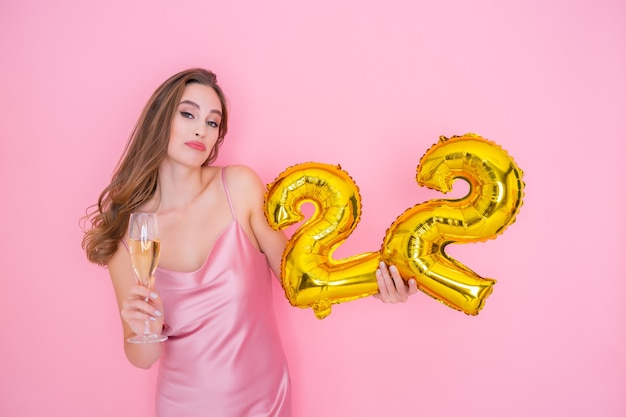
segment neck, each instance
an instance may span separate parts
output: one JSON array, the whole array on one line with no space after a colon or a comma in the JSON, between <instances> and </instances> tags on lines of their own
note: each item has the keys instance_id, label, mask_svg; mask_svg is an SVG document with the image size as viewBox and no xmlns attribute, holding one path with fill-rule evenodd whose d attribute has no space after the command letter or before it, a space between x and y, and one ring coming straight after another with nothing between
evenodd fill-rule
<instances>
[{"instance_id":1,"label":"neck","mask_svg":"<svg viewBox=\"0 0 626 417\"><path fill-rule=\"evenodd\" d=\"M208 169L201 167L196 167L192 168L163 164L159 170L159 181L156 194L159 211L175 210L187 207L208 185Z\"/></svg>"}]
</instances>

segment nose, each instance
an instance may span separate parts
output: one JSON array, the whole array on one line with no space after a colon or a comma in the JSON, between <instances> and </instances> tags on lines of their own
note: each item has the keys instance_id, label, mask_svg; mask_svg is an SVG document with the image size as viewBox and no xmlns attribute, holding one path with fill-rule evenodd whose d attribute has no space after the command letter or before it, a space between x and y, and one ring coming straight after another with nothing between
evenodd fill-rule
<instances>
[{"instance_id":1,"label":"nose","mask_svg":"<svg viewBox=\"0 0 626 417\"><path fill-rule=\"evenodd\" d=\"M207 126L205 123L200 123L202 124L199 124L195 131L195 136L200 137L204 137L206 136Z\"/></svg>"}]
</instances>

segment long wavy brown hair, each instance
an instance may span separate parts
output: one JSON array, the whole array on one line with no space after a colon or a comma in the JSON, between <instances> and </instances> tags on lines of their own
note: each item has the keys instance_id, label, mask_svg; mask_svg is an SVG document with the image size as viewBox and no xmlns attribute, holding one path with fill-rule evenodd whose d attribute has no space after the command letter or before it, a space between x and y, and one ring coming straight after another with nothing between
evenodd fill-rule
<instances>
[{"instance_id":1,"label":"long wavy brown hair","mask_svg":"<svg viewBox=\"0 0 626 417\"><path fill-rule=\"evenodd\" d=\"M216 75L204 69L194 68L177 73L169 78L155 90L145 106L131 134L114 172L111 182L101 193L97 203L87 209L87 214L83 217L84 223L90 223L92 227L84 227L82 246L89 261L101 265L106 265L116 251L127 229L130 213L139 207L153 196L157 188L159 167L166 156L170 134L171 123L185 88L189 83L198 83L213 88L220 100L222 107L222 114L217 141L204 165L210 164L217 158L219 149L227 132L228 114L225 95L217 83Z\"/></svg>"}]
</instances>

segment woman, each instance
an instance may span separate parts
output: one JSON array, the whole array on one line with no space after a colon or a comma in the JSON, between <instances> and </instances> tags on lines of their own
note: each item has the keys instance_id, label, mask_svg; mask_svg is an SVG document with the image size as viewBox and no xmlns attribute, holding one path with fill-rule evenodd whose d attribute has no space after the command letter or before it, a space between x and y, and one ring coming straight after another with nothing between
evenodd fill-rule
<instances>
[{"instance_id":1,"label":"woman","mask_svg":"<svg viewBox=\"0 0 626 417\"><path fill-rule=\"evenodd\" d=\"M251 169L244 166L212 166L227 132L228 113L225 97L213 73L202 69L191 69L174 75L157 88L143 110L110 183L100 195L97 207L88 217L92 227L84 233L83 246L90 261L108 267L120 310L124 332L124 348L128 360L137 367L148 368L160 359L157 393L157 416L290 416L290 385L288 372L272 306L270 269L279 277L282 253L287 241L284 233L270 229L262 211L265 186ZM129 215L133 211L158 212L161 253L156 275L156 288L152 291L136 284L126 240ZM417 288L413 279L407 287L395 268L382 265L378 272L379 292L376 296L384 302L404 302ZM150 321L152 331L170 337L165 343L133 344L126 341L129 336L141 333L146 320Z\"/></svg>"}]
</instances>

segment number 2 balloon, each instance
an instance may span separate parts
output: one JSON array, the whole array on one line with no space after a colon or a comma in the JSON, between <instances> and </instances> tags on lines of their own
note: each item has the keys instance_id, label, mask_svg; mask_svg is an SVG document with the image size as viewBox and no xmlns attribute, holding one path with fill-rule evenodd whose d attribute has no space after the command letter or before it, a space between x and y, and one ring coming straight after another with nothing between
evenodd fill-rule
<instances>
[{"instance_id":1,"label":"number 2 balloon","mask_svg":"<svg viewBox=\"0 0 626 417\"><path fill-rule=\"evenodd\" d=\"M313 162L298 164L285 170L268 187L265 200L265 212L269 225L275 229L281 229L304 220L299 207L308 201L316 207L313 216L299 227L288 242L283 254L280 279L287 298L292 305L302 308L311 308L320 320L330 314L332 304L349 301L374 294L378 289L375 273L380 260L396 265L404 279L415 278L421 291L450 307L470 315L478 315L496 280L481 277L466 266L445 254L447 244L477 242L495 238L513 222L522 204L524 184L521 171L506 151L493 142L473 133L449 138L443 137L424 154L417 167L417 184L446 193L450 190L455 179L464 179L471 187L466 197L454 200L436 199L410 207L387 229L380 252L366 253L339 260L333 259L332 253L355 229L361 214L361 200L357 185L341 167Z\"/></svg>"}]
</instances>

